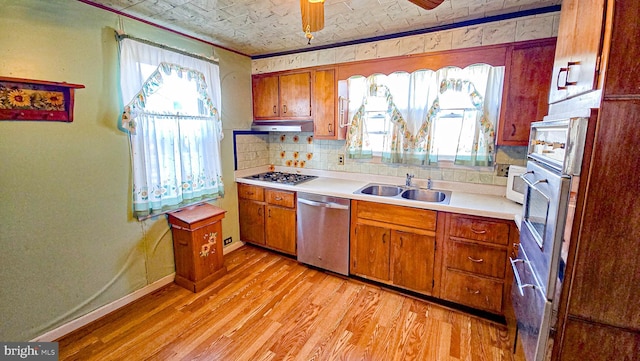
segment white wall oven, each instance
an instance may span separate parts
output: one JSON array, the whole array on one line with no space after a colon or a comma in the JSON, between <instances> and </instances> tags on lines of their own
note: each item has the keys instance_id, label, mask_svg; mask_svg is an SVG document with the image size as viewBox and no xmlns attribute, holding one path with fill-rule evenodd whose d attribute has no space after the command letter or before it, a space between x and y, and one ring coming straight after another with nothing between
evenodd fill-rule
<instances>
[{"instance_id":1,"label":"white wall oven","mask_svg":"<svg viewBox=\"0 0 640 361\"><path fill-rule=\"evenodd\" d=\"M526 185L524 193L520 241L517 258L511 260L515 278L512 290L512 299L516 315L518 332L517 337L522 343L527 361L537 361L547 359L557 319L557 306L562 285L570 235L570 223L566 221L573 216L570 205L577 195L570 190L577 188L589 121L589 117L570 117L562 119L548 120L532 123L530 137L526 171L520 176Z\"/></svg>"}]
</instances>

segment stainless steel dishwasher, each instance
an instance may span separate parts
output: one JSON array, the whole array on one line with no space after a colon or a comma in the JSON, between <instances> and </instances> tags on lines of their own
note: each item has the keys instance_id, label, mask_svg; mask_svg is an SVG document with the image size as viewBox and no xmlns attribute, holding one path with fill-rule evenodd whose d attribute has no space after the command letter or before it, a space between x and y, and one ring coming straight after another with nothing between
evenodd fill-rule
<instances>
[{"instance_id":1,"label":"stainless steel dishwasher","mask_svg":"<svg viewBox=\"0 0 640 361\"><path fill-rule=\"evenodd\" d=\"M349 269L349 234L350 212L350 200L327 196L297 192L297 258L300 262L344 275L348 275Z\"/></svg>"}]
</instances>

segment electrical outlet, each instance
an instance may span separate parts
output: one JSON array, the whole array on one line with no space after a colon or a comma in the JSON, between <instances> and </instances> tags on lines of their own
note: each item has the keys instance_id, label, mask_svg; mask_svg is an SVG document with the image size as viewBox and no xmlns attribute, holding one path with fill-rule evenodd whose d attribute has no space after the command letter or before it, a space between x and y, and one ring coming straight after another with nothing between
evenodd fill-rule
<instances>
[{"instance_id":1,"label":"electrical outlet","mask_svg":"<svg viewBox=\"0 0 640 361\"><path fill-rule=\"evenodd\" d=\"M338 165L344 165L344 154L339 154L338 157Z\"/></svg>"},{"instance_id":2,"label":"electrical outlet","mask_svg":"<svg viewBox=\"0 0 640 361\"><path fill-rule=\"evenodd\" d=\"M508 176L509 164L496 164L496 176L502 177L506 177Z\"/></svg>"},{"instance_id":3,"label":"electrical outlet","mask_svg":"<svg viewBox=\"0 0 640 361\"><path fill-rule=\"evenodd\" d=\"M223 246L226 246L232 243L232 237L229 237L223 240Z\"/></svg>"}]
</instances>

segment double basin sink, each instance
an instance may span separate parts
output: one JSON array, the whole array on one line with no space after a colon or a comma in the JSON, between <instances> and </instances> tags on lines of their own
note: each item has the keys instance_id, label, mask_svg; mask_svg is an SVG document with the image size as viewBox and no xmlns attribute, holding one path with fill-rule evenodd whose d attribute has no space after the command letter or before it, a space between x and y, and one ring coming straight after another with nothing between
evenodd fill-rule
<instances>
[{"instance_id":1,"label":"double basin sink","mask_svg":"<svg viewBox=\"0 0 640 361\"><path fill-rule=\"evenodd\" d=\"M354 194L360 194L392 198L400 198L409 200L445 204L449 204L451 193L452 192L427 189L422 189L385 184L370 183L354 192Z\"/></svg>"}]
</instances>

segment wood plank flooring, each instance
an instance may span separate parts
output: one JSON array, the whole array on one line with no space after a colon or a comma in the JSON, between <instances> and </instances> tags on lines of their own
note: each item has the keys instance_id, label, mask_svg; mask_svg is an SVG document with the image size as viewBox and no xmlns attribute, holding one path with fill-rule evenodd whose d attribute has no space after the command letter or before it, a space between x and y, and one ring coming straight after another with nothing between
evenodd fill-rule
<instances>
[{"instance_id":1,"label":"wood plank flooring","mask_svg":"<svg viewBox=\"0 0 640 361\"><path fill-rule=\"evenodd\" d=\"M512 355L507 327L364 283L339 277L306 267L291 259L252 246L244 246L224 257L229 272L204 290L196 294L172 284L157 291L58 340L61 360L385 360L522 360Z\"/></svg>"}]
</instances>

